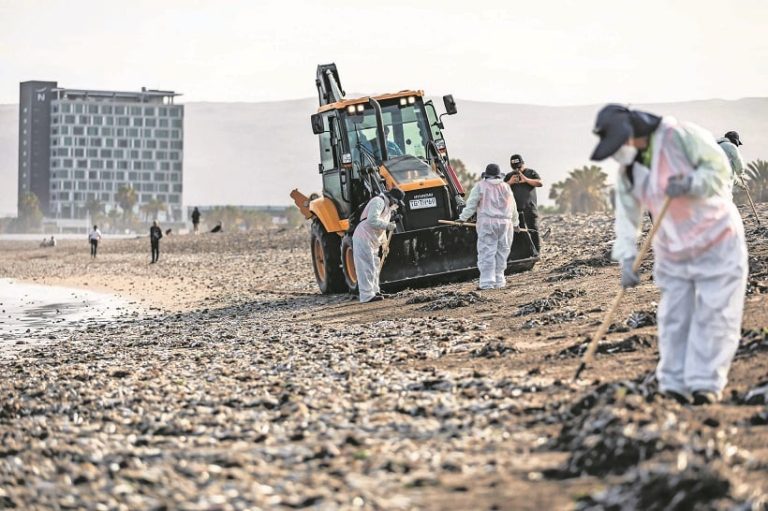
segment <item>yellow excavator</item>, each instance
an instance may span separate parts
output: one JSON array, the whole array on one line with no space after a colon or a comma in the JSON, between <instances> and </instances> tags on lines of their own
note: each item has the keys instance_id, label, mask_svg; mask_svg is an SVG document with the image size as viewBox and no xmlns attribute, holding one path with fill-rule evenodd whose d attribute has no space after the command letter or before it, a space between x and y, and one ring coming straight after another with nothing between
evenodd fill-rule
<instances>
[{"instance_id":1,"label":"yellow excavator","mask_svg":"<svg viewBox=\"0 0 768 511\"><path fill-rule=\"evenodd\" d=\"M405 192L405 206L398 211L397 226L389 241L388 254L381 269L380 280L382 289L395 289L443 280L467 278L477 276L476 235L474 229L440 224L440 220L456 220L464 205L464 189L450 164L444 137L442 116L457 114L457 107L451 95L443 96L445 113L439 117L432 101L426 99L422 90L404 90L395 93L350 99L345 97L335 64L318 65L316 79L319 101L319 111L311 116L312 130L319 137L320 160L318 170L322 180L322 195L307 196L295 189L290 195L306 219L312 221L310 245L315 276L322 293L357 292L357 283L352 248L352 233L367 202L377 194L396 186ZM529 237L515 236L507 267L507 273L530 270L538 260L538 254Z\"/></svg>"}]
</instances>

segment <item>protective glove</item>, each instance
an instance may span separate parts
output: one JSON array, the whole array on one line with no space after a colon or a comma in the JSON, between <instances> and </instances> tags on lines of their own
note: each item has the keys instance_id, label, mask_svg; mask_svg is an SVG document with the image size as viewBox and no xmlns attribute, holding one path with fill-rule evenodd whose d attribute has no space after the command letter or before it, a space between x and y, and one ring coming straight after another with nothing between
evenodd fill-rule
<instances>
[{"instance_id":1,"label":"protective glove","mask_svg":"<svg viewBox=\"0 0 768 511\"><path fill-rule=\"evenodd\" d=\"M634 258L626 258L621 265L621 286L625 289L637 286L639 284L640 280L638 273L633 270Z\"/></svg>"},{"instance_id":2,"label":"protective glove","mask_svg":"<svg viewBox=\"0 0 768 511\"><path fill-rule=\"evenodd\" d=\"M396 223L394 222L390 222L387 226L386 230L389 231L394 231L396 228Z\"/></svg>"},{"instance_id":3,"label":"protective glove","mask_svg":"<svg viewBox=\"0 0 768 511\"><path fill-rule=\"evenodd\" d=\"M669 178L666 191L666 195L670 197L677 197L689 194L692 186L693 176L689 174L690 175L674 175Z\"/></svg>"},{"instance_id":4,"label":"protective glove","mask_svg":"<svg viewBox=\"0 0 768 511\"><path fill-rule=\"evenodd\" d=\"M521 232L521 229L519 225L515 226L514 227L514 232L517 233Z\"/></svg>"}]
</instances>

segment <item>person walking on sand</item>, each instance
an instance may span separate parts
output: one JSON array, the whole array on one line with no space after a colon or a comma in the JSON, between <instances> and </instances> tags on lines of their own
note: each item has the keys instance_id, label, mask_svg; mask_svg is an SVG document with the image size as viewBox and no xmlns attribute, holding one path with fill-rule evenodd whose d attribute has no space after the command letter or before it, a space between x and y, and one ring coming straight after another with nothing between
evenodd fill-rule
<instances>
[{"instance_id":1,"label":"person walking on sand","mask_svg":"<svg viewBox=\"0 0 768 511\"><path fill-rule=\"evenodd\" d=\"M615 241L611 256L621 264L621 284L625 289L639 284L639 276L633 269L644 208L649 210L660 225L653 242L654 262L654 281L661 290L658 318L660 359L656 371L661 393L678 401L700 405L720 401L740 338L748 267L743 221L731 198L732 171L727 158L711 133L694 124L635 110L616 104L608 104L598 114L593 132L601 138L591 157L596 162L611 157L620 164L616 188ZM664 204L669 204L666 216L658 218Z\"/></svg>"},{"instance_id":2,"label":"person walking on sand","mask_svg":"<svg viewBox=\"0 0 768 511\"><path fill-rule=\"evenodd\" d=\"M102 235L97 225L93 225L93 230L89 233L88 238L90 243L91 253L91 258L96 258L97 254L98 245L102 237Z\"/></svg>"},{"instance_id":3,"label":"person walking on sand","mask_svg":"<svg viewBox=\"0 0 768 511\"><path fill-rule=\"evenodd\" d=\"M152 259L150 264L158 262L159 258L159 246L160 240L163 236L162 229L161 229L157 220L155 220L150 228L151 254Z\"/></svg>"},{"instance_id":4,"label":"person walking on sand","mask_svg":"<svg viewBox=\"0 0 768 511\"><path fill-rule=\"evenodd\" d=\"M513 240L514 232L519 231L519 218L514 196L512 190L503 179L498 165L491 162L481 176L481 180L472 190L466 204L459 217L459 223L465 222L477 213L477 264L480 272L479 289L482 290L506 287L506 278L504 273L507 267L507 261Z\"/></svg>"},{"instance_id":5,"label":"person walking on sand","mask_svg":"<svg viewBox=\"0 0 768 511\"><path fill-rule=\"evenodd\" d=\"M191 217L193 225L193 230L194 234L198 234L199 230L199 225L201 214L198 208L199 207L194 207Z\"/></svg>"}]
</instances>

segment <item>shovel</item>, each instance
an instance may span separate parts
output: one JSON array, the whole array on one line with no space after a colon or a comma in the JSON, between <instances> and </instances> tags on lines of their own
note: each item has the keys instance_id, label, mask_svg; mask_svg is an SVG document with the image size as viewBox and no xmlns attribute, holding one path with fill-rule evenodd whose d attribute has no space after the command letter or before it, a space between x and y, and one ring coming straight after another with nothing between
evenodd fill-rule
<instances>
[{"instance_id":1,"label":"shovel","mask_svg":"<svg viewBox=\"0 0 768 511\"><path fill-rule=\"evenodd\" d=\"M446 225L450 225L464 227L475 228L477 223L467 222L462 222L446 220L438 220L438 223ZM537 232L537 231L524 228L520 228L517 232Z\"/></svg>"},{"instance_id":2,"label":"shovel","mask_svg":"<svg viewBox=\"0 0 768 511\"><path fill-rule=\"evenodd\" d=\"M759 218L753 201L749 190L743 178L743 176L739 175L740 180L743 187L745 191L755 218L756 222L759 228L761 226Z\"/></svg>"},{"instance_id":3,"label":"shovel","mask_svg":"<svg viewBox=\"0 0 768 511\"><path fill-rule=\"evenodd\" d=\"M605 315L601 324L592 338L574 375L573 381L576 381L587 365L593 362L595 352L600 340L606 333L613 317L624 295L625 290L622 286L617 294L609 310ZM667 197L664 202L661 210L656 218L648 235L645 239L636 257L632 267L634 272L638 271L643 260L651 245L651 243L665 215L672 197Z\"/></svg>"}]
</instances>

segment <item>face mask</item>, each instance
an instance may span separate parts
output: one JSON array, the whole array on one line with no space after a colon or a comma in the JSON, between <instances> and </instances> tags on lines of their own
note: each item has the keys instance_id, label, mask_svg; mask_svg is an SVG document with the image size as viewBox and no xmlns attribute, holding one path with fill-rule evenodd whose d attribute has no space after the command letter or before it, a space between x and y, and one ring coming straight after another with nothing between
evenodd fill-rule
<instances>
[{"instance_id":1,"label":"face mask","mask_svg":"<svg viewBox=\"0 0 768 511\"><path fill-rule=\"evenodd\" d=\"M638 149L636 147L628 145L624 145L612 155L612 158L620 164L620 165L627 166L631 165L636 159L638 153Z\"/></svg>"}]
</instances>

